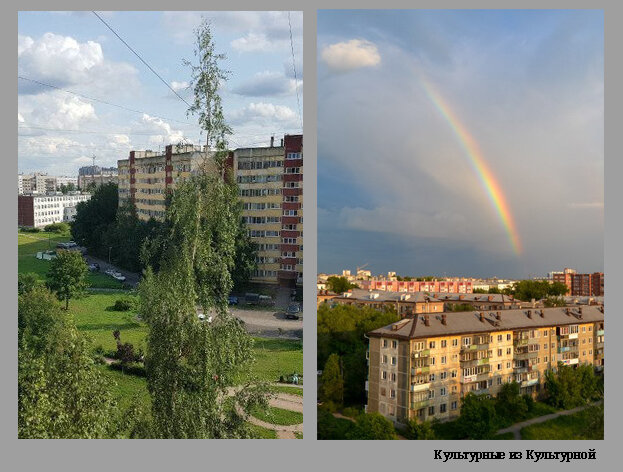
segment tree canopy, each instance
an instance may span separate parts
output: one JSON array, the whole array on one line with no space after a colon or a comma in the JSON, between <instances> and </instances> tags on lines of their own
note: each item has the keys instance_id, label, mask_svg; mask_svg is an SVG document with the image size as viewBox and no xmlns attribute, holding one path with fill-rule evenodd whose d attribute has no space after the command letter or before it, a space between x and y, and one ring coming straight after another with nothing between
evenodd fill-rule
<instances>
[{"instance_id":1,"label":"tree canopy","mask_svg":"<svg viewBox=\"0 0 623 472\"><path fill-rule=\"evenodd\" d=\"M51 260L48 276L47 286L56 293L59 300L65 301L65 309L69 309L69 300L74 297L83 293L87 287L86 276L88 269L81 253L77 251L59 250L55 258Z\"/></svg>"}]
</instances>

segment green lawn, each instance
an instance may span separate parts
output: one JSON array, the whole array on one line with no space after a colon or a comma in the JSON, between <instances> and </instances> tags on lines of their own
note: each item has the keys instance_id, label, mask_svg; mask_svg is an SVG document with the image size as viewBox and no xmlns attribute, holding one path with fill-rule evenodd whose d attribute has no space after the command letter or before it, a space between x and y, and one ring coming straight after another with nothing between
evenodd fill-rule
<instances>
[{"instance_id":1,"label":"green lawn","mask_svg":"<svg viewBox=\"0 0 623 472\"><path fill-rule=\"evenodd\" d=\"M277 439L277 435L276 431L256 425L249 423L248 425L255 438L260 439Z\"/></svg>"},{"instance_id":2,"label":"green lawn","mask_svg":"<svg viewBox=\"0 0 623 472\"><path fill-rule=\"evenodd\" d=\"M296 372L300 374L303 373L303 357L302 342L297 340L270 339L268 338L254 338L255 342L254 348L256 359L256 363L253 369L253 375L258 377L264 380L274 382L278 381L281 375L285 376Z\"/></svg>"},{"instance_id":3,"label":"green lawn","mask_svg":"<svg viewBox=\"0 0 623 472\"><path fill-rule=\"evenodd\" d=\"M146 378L125 374L119 371L111 369L108 366L102 365L99 368L105 377L110 381L111 391L119 403L119 407L122 411L130 406L135 399L145 405L149 405L151 401L147 388Z\"/></svg>"},{"instance_id":4,"label":"green lawn","mask_svg":"<svg viewBox=\"0 0 623 472\"><path fill-rule=\"evenodd\" d=\"M273 424L280 425L293 425L303 423L303 413L292 411L274 407L269 407L265 410L263 410L256 408L251 411L252 416L263 421Z\"/></svg>"},{"instance_id":5,"label":"green lawn","mask_svg":"<svg viewBox=\"0 0 623 472\"><path fill-rule=\"evenodd\" d=\"M295 433L295 438L298 439L303 439L303 433L301 432L295 432L294 435Z\"/></svg>"},{"instance_id":6,"label":"green lawn","mask_svg":"<svg viewBox=\"0 0 623 472\"><path fill-rule=\"evenodd\" d=\"M303 390L304 389L295 387L287 386L271 386L271 389L276 392L289 394L294 395L303 396Z\"/></svg>"},{"instance_id":7,"label":"green lawn","mask_svg":"<svg viewBox=\"0 0 623 472\"><path fill-rule=\"evenodd\" d=\"M147 328L145 324L137 319L137 314L133 311L119 312L111 310L115 301L121 298L136 298L135 296L122 293L92 293L82 298L70 300L70 311L74 317L74 321L78 329L90 337L93 348L101 347L106 352L116 350L116 341L111 333L118 329L121 334L121 341L133 344L136 351L140 348L145 349L145 339L147 335Z\"/></svg>"},{"instance_id":8,"label":"green lawn","mask_svg":"<svg viewBox=\"0 0 623 472\"><path fill-rule=\"evenodd\" d=\"M541 423L526 427L521 430L522 439L527 440L604 440L603 417L604 411L602 406L590 407L575 414L563 416Z\"/></svg>"},{"instance_id":9,"label":"green lawn","mask_svg":"<svg viewBox=\"0 0 623 472\"><path fill-rule=\"evenodd\" d=\"M25 273L31 272L36 274L42 282L46 279L46 275L49 269L50 261L36 259L37 252L44 251L50 249L55 250L57 243L71 240L69 234L39 233L18 233L18 273ZM119 289L124 287L122 283L102 273L90 273L87 276L87 281L91 287L104 288L114 288Z\"/></svg>"},{"instance_id":10,"label":"green lawn","mask_svg":"<svg viewBox=\"0 0 623 472\"><path fill-rule=\"evenodd\" d=\"M514 438L514 436L512 432L506 432L508 433L504 433L496 435L491 439L495 440L513 440Z\"/></svg>"}]
</instances>

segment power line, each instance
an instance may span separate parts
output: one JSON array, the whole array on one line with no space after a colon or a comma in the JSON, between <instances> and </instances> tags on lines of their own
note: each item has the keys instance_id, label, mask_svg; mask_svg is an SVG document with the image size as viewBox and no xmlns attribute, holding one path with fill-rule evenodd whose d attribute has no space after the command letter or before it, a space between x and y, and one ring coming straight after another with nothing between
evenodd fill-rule
<instances>
[{"instance_id":1,"label":"power line","mask_svg":"<svg viewBox=\"0 0 623 472\"><path fill-rule=\"evenodd\" d=\"M153 132L133 133L129 133L125 131L113 132L92 131L88 130L67 129L61 128L51 128L38 126L26 125L20 125L17 129L35 129L48 131L63 132L67 132L81 134L92 134L108 136L111 135L143 136L159 136L162 134Z\"/></svg>"},{"instance_id":2,"label":"power line","mask_svg":"<svg viewBox=\"0 0 623 472\"><path fill-rule=\"evenodd\" d=\"M98 15L95 11L91 11L112 33L141 61L144 65L148 67L151 72L155 75L182 101L190 108L192 106L182 97L154 70L134 49L124 40L120 37L118 33L109 25L104 21L102 17Z\"/></svg>"},{"instance_id":3,"label":"power line","mask_svg":"<svg viewBox=\"0 0 623 472\"><path fill-rule=\"evenodd\" d=\"M18 75L18 79L19 79L35 83L39 85L54 89L89 100L100 103L119 108L131 112L141 114L146 114L156 118L163 119L163 120L177 122L189 126L197 126L190 123L149 113L144 111L137 110L120 105L100 99L91 97L75 92L68 90L66 90L50 84L26 77Z\"/></svg>"},{"instance_id":4,"label":"power line","mask_svg":"<svg viewBox=\"0 0 623 472\"><path fill-rule=\"evenodd\" d=\"M288 11L288 19L289 29L291 48L292 59L293 69L295 81L295 86L297 102L299 118L301 127L301 131L303 131L303 124L301 110L299 95L298 88L298 82L295 62L295 58L293 45L293 41L291 24L290 15L290 11Z\"/></svg>"}]
</instances>

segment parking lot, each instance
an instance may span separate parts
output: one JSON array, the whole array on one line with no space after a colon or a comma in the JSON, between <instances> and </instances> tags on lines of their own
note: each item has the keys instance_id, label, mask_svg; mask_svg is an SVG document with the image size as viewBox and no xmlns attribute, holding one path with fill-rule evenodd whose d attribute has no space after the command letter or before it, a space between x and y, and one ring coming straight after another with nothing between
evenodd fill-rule
<instances>
[{"instance_id":1,"label":"parking lot","mask_svg":"<svg viewBox=\"0 0 623 472\"><path fill-rule=\"evenodd\" d=\"M276 337L296 339L302 339L303 325L302 315L298 320L289 320L285 318L285 311L246 310L245 308L230 307L232 314L244 322L247 330L250 334L260 335L264 337Z\"/></svg>"}]
</instances>

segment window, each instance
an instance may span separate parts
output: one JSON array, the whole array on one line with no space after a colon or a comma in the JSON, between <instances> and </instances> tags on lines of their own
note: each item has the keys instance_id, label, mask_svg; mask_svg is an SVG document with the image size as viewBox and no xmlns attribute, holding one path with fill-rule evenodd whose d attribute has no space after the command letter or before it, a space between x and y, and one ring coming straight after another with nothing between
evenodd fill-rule
<instances>
[{"instance_id":1,"label":"window","mask_svg":"<svg viewBox=\"0 0 623 472\"><path fill-rule=\"evenodd\" d=\"M397 358L394 355L391 359L391 363L392 365L396 365Z\"/></svg>"},{"instance_id":2,"label":"window","mask_svg":"<svg viewBox=\"0 0 623 472\"><path fill-rule=\"evenodd\" d=\"M503 340L503 336L501 335L497 335L497 341L500 342Z\"/></svg>"},{"instance_id":3,"label":"window","mask_svg":"<svg viewBox=\"0 0 623 472\"><path fill-rule=\"evenodd\" d=\"M446 356L442 356L441 359L441 364L446 364Z\"/></svg>"},{"instance_id":4,"label":"window","mask_svg":"<svg viewBox=\"0 0 623 472\"><path fill-rule=\"evenodd\" d=\"M397 348L397 342L398 341L394 340L392 342L392 348L395 349Z\"/></svg>"},{"instance_id":5,"label":"window","mask_svg":"<svg viewBox=\"0 0 623 472\"><path fill-rule=\"evenodd\" d=\"M472 345L471 344L472 339L469 337L465 337L467 338L463 338L463 345L466 346Z\"/></svg>"},{"instance_id":6,"label":"window","mask_svg":"<svg viewBox=\"0 0 623 472\"><path fill-rule=\"evenodd\" d=\"M502 383L502 379L501 377L497 377L497 385L501 385Z\"/></svg>"},{"instance_id":7,"label":"window","mask_svg":"<svg viewBox=\"0 0 623 472\"><path fill-rule=\"evenodd\" d=\"M547 363L548 362L548 358L546 355L544 358L544 362Z\"/></svg>"},{"instance_id":8,"label":"window","mask_svg":"<svg viewBox=\"0 0 623 472\"><path fill-rule=\"evenodd\" d=\"M502 370L502 364L500 363L498 364L497 365L497 370Z\"/></svg>"},{"instance_id":9,"label":"window","mask_svg":"<svg viewBox=\"0 0 623 472\"><path fill-rule=\"evenodd\" d=\"M451 410L456 410L458 405L458 402L457 401L453 401L451 404Z\"/></svg>"},{"instance_id":10,"label":"window","mask_svg":"<svg viewBox=\"0 0 623 472\"><path fill-rule=\"evenodd\" d=\"M451 373L451 378L456 378L457 376L457 370L452 370Z\"/></svg>"},{"instance_id":11,"label":"window","mask_svg":"<svg viewBox=\"0 0 623 472\"><path fill-rule=\"evenodd\" d=\"M430 416L434 415L435 409L435 407L434 406L430 406L428 409L428 415Z\"/></svg>"},{"instance_id":12,"label":"window","mask_svg":"<svg viewBox=\"0 0 623 472\"><path fill-rule=\"evenodd\" d=\"M432 389L428 391L428 399L433 399L435 395L434 393L434 389L433 391Z\"/></svg>"},{"instance_id":13,"label":"window","mask_svg":"<svg viewBox=\"0 0 623 472\"><path fill-rule=\"evenodd\" d=\"M443 348L447 347L447 342L446 340L442 340L441 343L441 347Z\"/></svg>"},{"instance_id":14,"label":"window","mask_svg":"<svg viewBox=\"0 0 623 472\"><path fill-rule=\"evenodd\" d=\"M440 396L446 396L447 394L447 389L444 387L443 386L440 390Z\"/></svg>"},{"instance_id":15,"label":"window","mask_svg":"<svg viewBox=\"0 0 623 472\"><path fill-rule=\"evenodd\" d=\"M456 339L452 339L452 346L454 347L458 346L458 338L454 338Z\"/></svg>"},{"instance_id":16,"label":"window","mask_svg":"<svg viewBox=\"0 0 623 472\"><path fill-rule=\"evenodd\" d=\"M498 349L497 352L497 356L500 357L502 356L503 352L503 350L502 349Z\"/></svg>"},{"instance_id":17,"label":"window","mask_svg":"<svg viewBox=\"0 0 623 472\"><path fill-rule=\"evenodd\" d=\"M383 362L381 363L386 364L387 364L388 359L387 355L383 355Z\"/></svg>"},{"instance_id":18,"label":"window","mask_svg":"<svg viewBox=\"0 0 623 472\"><path fill-rule=\"evenodd\" d=\"M430 374L429 376L429 380L430 382L435 381L435 374Z\"/></svg>"},{"instance_id":19,"label":"window","mask_svg":"<svg viewBox=\"0 0 623 472\"><path fill-rule=\"evenodd\" d=\"M443 380L447 379L447 371L446 373L445 371L440 374L440 379Z\"/></svg>"},{"instance_id":20,"label":"window","mask_svg":"<svg viewBox=\"0 0 623 472\"><path fill-rule=\"evenodd\" d=\"M441 404L440 407L440 413L445 413L446 411L446 404Z\"/></svg>"},{"instance_id":21,"label":"window","mask_svg":"<svg viewBox=\"0 0 623 472\"><path fill-rule=\"evenodd\" d=\"M383 348L387 348L388 346L388 340L384 339L383 342Z\"/></svg>"},{"instance_id":22,"label":"window","mask_svg":"<svg viewBox=\"0 0 623 472\"><path fill-rule=\"evenodd\" d=\"M507 334L507 341L510 341L512 339L512 335L510 334L511 333Z\"/></svg>"},{"instance_id":23,"label":"window","mask_svg":"<svg viewBox=\"0 0 623 472\"><path fill-rule=\"evenodd\" d=\"M435 347L435 341L431 341L429 344L429 348L432 349L436 348Z\"/></svg>"},{"instance_id":24,"label":"window","mask_svg":"<svg viewBox=\"0 0 623 472\"><path fill-rule=\"evenodd\" d=\"M509 355L511 355L512 352L512 348L507 348L506 354Z\"/></svg>"},{"instance_id":25,"label":"window","mask_svg":"<svg viewBox=\"0 0 623 472\"><path fill-rule=\"evenodd\" d=\"M382 371L381 376L382 379L385 380L387 379L387 371Z\"/></svg>"},{"instance_id":26,"label":"window","mask_svg":"<svg viewBox=\"0 0 623 472\"><path fill-rule=\"evenodd\" d=\"M391 376L392 383L393 382L397 381L396 380L396 373L392 373Z\"/></svg>"},{"instance_id":27,"label":"window","mask_svg":"<svg viewBox=\"0 0 623 472\"><path fill-rule=\"evenodd\" d=\"M431 357L430 360L430 365L435 365L435 357Z\"/></svg>"},{"instance_id":28,"label":"window","mask_svg":"<svg viewBox=\"0 0 623 472\"><path fill-rule=\"evenodd\" d=\"M390 392L390 398L395 398L396 396L396 391L393 389L391 389Z\"/></svg>"}]
</instances>

